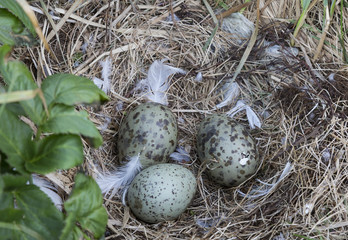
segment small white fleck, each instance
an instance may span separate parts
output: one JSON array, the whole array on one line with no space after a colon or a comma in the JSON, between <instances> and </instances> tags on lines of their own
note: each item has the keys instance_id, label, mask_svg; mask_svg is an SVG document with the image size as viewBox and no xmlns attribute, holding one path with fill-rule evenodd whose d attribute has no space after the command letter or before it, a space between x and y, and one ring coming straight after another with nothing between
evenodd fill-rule
<instances>
[{"instance_id":1,"label":"small white fleck","mask_svg":"<svg viewBox=\"0 0 348 240\"><path fill-rule=\"evenodd\" d=\"M331 159L331 155L329 149L325 148L322 154L322 157L325 162L327 162Z\"/></svg>"},{"instance_id":2,"label":"small white fleck","mask_svg":"<svg viewBox=\"0 0 348 240\"><path fill-rule=\"evenodd\" d=\"M118 112L123 110L123 102L122 101L118 101L115 107L115 110Z\"/></svg>"},{"instance_id":3,"label":"small white fleck","mask_svg":"<svg viewBox=\"0 0 348 240\"><path fill-rule=\"evenodd\" d=\"M331 73L328 77L329 81L335 81L335 73Z\"/></svg>"},{"instance_id":4,"label":"small white fleck","mask_svg":"<svg viewBox=\"0 0 348 240\"><path fill-rule=\"evenodd\" d=\"M240 159L239 163L244 166L245 165L247 164L247 161L249 161L249 158L243 158L241 159Z\"/></svg>"},{"instance_id":5,"label":"small white fleck","mask_svg":"<svg viewBox=\"0 0 348 240\"><path fill-rule=\"evenodd\" d=\"M203 77L201 72L198 72L194 80L197 82L202 82Z\"/></svg>"},{"instance_id":6,"label":"small white fleck","mask_svg":"<svg viewBox=\"0 0 348 240\"><path fill-rule=\"evenodd\" d=\"M307 204L305 204L304 214L305 212L305 214L309 214L312 210L314 205L311 203Z\"/></svg>"},{"instance_id":7,"label":"small white fleck","mask_svg":"<svg viewBox=\"0 0 348 240\"><path fill-rule=\"evenodd\" d=\"M178 117L178 122L183 123L184 125L185 121L184 118L180 117Z\"/></svg>"}]
</instances>

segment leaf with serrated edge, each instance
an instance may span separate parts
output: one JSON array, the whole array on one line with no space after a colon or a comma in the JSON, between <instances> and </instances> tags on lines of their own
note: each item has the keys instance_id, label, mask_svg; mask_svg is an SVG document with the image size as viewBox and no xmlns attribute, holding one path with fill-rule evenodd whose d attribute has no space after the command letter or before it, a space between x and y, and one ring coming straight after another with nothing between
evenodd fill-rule
<instances>
[{"instance_id":1,"label":"leaf with serrated edge","mask_svg":"<svg viewBox=\"0 0 348 240\"><path fill-rule=\"evenodd\" d=\"M0 8L0 42L3 44L8 44L12 46L14 45L19 46L28 46L32 45L36 42L36 38L29 32L27 28L25 28L21 21L14 15L6 9L2 8Z\"/></svg>"},{"instance_id":2,"label":"leaf with serrated edge","mask_svg":"<svg viewBox=\"0 0 348 240\"><path fill-rule=\"evenodd\" d=\"M25 215L22 222L25 226L40 234L46 239L57 239L60 235L63 228L63 214L56 208L47 195L42 192L37 186L33 185L27 185L13 193L16 200L17 205L19 209L23 210Z\"/></svg>"},{"instance_id":3,"label":"leaf with serrated edge","mask_svg":"<svg viewBox=\"0 0 348 240\"><path fill-rule=\"evenodd\" d=\"M12 167L16 167L18 171L24 170L23 168L24 160L27 155L26 149L27 151L28 144L31 140L32 135L32 131L28 125L23 122L19 120L19 118L5 108L0 115L0 149L3 153L7 155L7 161Z\"/></svg>"},{"instance_id":4,"label":"leaf with serrated edge","mask_svg":"<svg viewBox=\"0 0 348 240\"><path fill-rule=\"evenodd\" d=\"M83 148L81 140L79 136L75 135L50 135L36 143L35 148L30 157L25 164L26 168L30 171L42 174L46 174L59 169L68 169L83 163Z\"/></svg>"},{"instance_id":5,"label":"leaf with serrated edge","mask_svg":"<svg viewBox=\"0 0 348 240\"><path fill-rule=\"evenodd\" d=\"M71 106L82 103L92 103L103 102L109 99L107 95L101 90L90 80L86 78L69 74L58 73L60 74L55 74L48 77L44 80L41 86L48 106L52 103L59 103Z\"/></svg>"},{"instance_id":6,"label":"leaf with serrated edge","mask_svg":"<svg viewBox=\"0 0 348 240\"><path fill-rule=\"evenodd\" d=\"M0 72L8 86L8 92L18 91L33 90L37 89L37 85L34 81L30 72L24 63L17 61L7 61L6 57L11 51L11 47L5 45L0 48ZM39 124L41 123L44 114L43 110L43 106L40 98L37 96L32 99L20 102L27 115L34 123Z\"/></svg>"},{"instance_id":7,"label":"leaf with serrated edge","mask_svg":"<svg viewBox=\"0 0 348 240\"><path fill-rule=\"evenodd\" d=\"M17 2L18 1L10 0L0 0L0 5L5 8L6 8L20 19L23 23L30 31L35 37L36 35L35 28L31 22L29 18L22 8Z\"/></svg>"},{"instance_id":8,"label":"leaf with serrated edge","mask_svg":"<svg viewBox=\"0 0 348 240\"><path fill-rule=\"evenodd\" d=\"M101 191L96 182L90 177L82 174L78 174L75 179L75 186L70 197L64 204L65 209L68 215L73 215L75 221L80 223L81 227L93 233L95 238L99 238L104 234L107 221L107 214L102 204L103 202ZM73 221L71 218L70 221Z\"/></svg>"},{"instance_id":9,"label":"leaf with serrated edge","mask_svg":"<svg viewBox=\"0 0 348 240\"><path fill-rule=\"evenodd\" d=\"M55 104L50 110L50 117L46 123L42 126L42 130L46 132L57 133L63 133L78 134L87 137L91 138L93 141L93 147L99 147L102 143L102 137L99 132L95 126L88 118L87 112L83 111L76 111L74 107L67 106L60 104Z\"/></svg>"}]
</instances>

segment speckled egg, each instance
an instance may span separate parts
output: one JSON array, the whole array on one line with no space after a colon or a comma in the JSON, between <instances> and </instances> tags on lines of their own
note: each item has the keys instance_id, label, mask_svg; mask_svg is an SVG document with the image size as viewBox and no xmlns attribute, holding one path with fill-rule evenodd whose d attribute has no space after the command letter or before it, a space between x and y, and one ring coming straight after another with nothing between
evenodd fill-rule
<instances>
[{"instance_id":1,"label":"speckled egg","mask_svg":"<svg viewBox=\"0 0 348 240\"><path fill-rule=\"evenodd\" d=\"M241 125L235 122L226 115L222 115L214 114L204 119L200 126L197 137L197 150L200 161L205 162L210 176L212 180L224 186L230 187L239 185L240 184L252 176L257 170L259 166L259 160L256 145L253 139L245 128Z\"/></svg>"},{"instance_id":2,"label":"speckled egg","mask_svg":"<svg viewBox=\"0 0 348 240\"><path fill-rule=\"evenodd\" d=\"M131 157L139 155L142 166L147 167L156 163L167 162L171 153L175 151L177 140L177 122L175 117L168 107L158 103L149 102L141 104L128 113L126 117L123 121L119 129L117 147L118 145L119 157L120 161L126 161L128 157Z\"/></svg>"},{"instance_id":3,"label":"speckled egg","mask_svg":"<svg viewBox=\"0 0 348 240\"><path fill-rule=\"evenodd\" d=\"M151 166L143 170L135 177L128 189L127 196L127 202L134 215L138 218L149 223L157 223L163 221L169 221L178 218L187 208L190 204L196 192L196 180L191 171L180 165L165 163Z\"/></svg>"}]
</instances>

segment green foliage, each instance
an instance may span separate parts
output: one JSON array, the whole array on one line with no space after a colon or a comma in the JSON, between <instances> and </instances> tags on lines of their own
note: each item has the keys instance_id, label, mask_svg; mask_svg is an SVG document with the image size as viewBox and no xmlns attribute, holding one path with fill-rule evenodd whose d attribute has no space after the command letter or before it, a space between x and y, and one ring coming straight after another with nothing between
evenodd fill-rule
<instances>
[{"instance_id":1,"label":"green foliage","mask_svg":"<svg viewBox=\"0 0 348 240\"><path fill-rule=\"evenodd\" d=\"M307 13L308 13L311 1L312 0L301 0L302 13L301 13L300 17L297 22L294 32L294 34L295 39L298 33L305 21L306 16L307 18ZM294 41L295 40L291 39L291 45L294 45Z\"/></svg>"},{"instance_id":2,"label":"green foliage","mask_svg":"<svg viewBox=\"0 0 348 240\"><path fill-rule=\"evenodd\" d=\"M101 193L101 191L96 183L93 179L82 174L77 174L75 181L75 186L72 193L70 197L64 204L65 209L67 212L68 217L66 221L66 224L60 239L64 240L69 238L67 233L72 231L80 237L81 237L82 233L76 224L78 222L81 227L93 233L95 238L99 238L103 235L105 226L105 222L107 221L107 215L104 208L102 207L103 199ZM85 201L86 197L90 200Z\"/></svg>"},{"instance_id":3,"label":"green foliage","mask_svg":"<svg viewBox=\"0 0 348 240\"><path fill-rule=\"evenodd\" d=\"M345 43L344 39L346 35L346 31L344 31L344 24L345 20L343 20L343 8L346 7L347 7L348 3L344 1L341 1L340 8L340 33L339 38L342 49L343 57L344 62L348 64L348 56L347 51L345 47Z\"/></svg>"},{"instance_id":4,"label":"green foliage","mask_svg":"<svg viewBox=\"0 0 348 240\"><path fill-rule=\"evenodd\" d=\"M35 29L29 19L21 8L16 1L0 0L0 5L4 7L8 6L11 8L0 8L0 43L4 44L21 46L24 45L28 46L33 45L37 42L35 38L36 36ZM25 28L26 25L31 28Z\"/></svg>"},{"instance_id":5,"label":"green foliage","mask_svg":"<svg viewBox=\"0 0 348 240\"><path fill-rule=\"evenodd\" d=\"M22 45L23 42L18 40L18 34L22 37L24 32L34 35L35 30L30 21L16 1L0 0L0 14L0 42L4 44L0 49L0 73L5 86L1 86L0 108L0 239L73 239L90 238L100 238L104 233L107 221L107 213L103 206L103 200L101 191L93 179L82 174L76 176L74 188L68 199L64 204L64 212L59 211L48 196L32 183L32 173L45 174L58 170L68 169L83 164L83 147L81 137L87 137L95 148L102 144L102 138L96 127L88 118L87 111L76 111L76 104L82 104L102 103L108 100L107 95L86 78L69 74L55 74L45 78L40 88L36 83L26 65L18 61L8 60L14 45ZM28 126L28 120L33 123ZM23 122L24 116L27 120Z\"/></svg>"},{"instance_id":6,"label":"green foliage","mask_svg":"<svg viewBox=\"0 0 348 240\"><path fill-rule=\"evenodd\" d=\"M30 32L33 36L36 36L35 28L30 20L30 19L22 8L18 3L17 1L13 0L0 0L0 6L1 6L9 11L19 19L25 26Z\"/></svg>"}]
</instances>

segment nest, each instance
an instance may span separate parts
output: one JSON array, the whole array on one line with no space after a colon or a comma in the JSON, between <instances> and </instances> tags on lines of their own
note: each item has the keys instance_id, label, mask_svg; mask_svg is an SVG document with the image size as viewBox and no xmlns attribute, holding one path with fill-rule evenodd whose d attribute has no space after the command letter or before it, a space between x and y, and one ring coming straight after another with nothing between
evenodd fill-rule
<instances>
[{"instance_id":1,"label":"nest","mask_svg":"<svg viewBox=\"0 0 348 240\"><path fill-rule=\"evenodd\" d=\"M110 56L112 64L111 76L110 101L102 106L80 106L86 110L103 135L104 145L98 149L91 148L85 142L85 171L94 176L97 171L111 169L118 165L116 139L119 126L126 112L144 100L132 92L138 81L146 77L146 71L153 61L160 59L168 59L169 64L187 70L187 75L174 75L168 94L169 106L178 119L180 146L189 151L192 160L185 165L197 176L198 189L191 206L175 221L152 224L147 224L136 219L117 197L105 201L109 219L105 239L329 239L345 239L348 225L347 205L348 161L348 76L339 42L339 5L328 29L322 53L316 62L311 60L319 43L318 33L310 28L303 28L295 42L300 54L266 59L261 56L263 44L255 45L236 80L241 88L241 98L250 105L262 121L262 127L251 131L259 149L262 165L254 177L240 186L233 188L223 188L210 181L197 157L196 148L196 136L197 128L207 112L215 107L223 99L217 90L226 79L232 77L248 44L234 44L233 36L219 29L207 49L203 49L214 29L214 24L208 10L201 1L186 0L172 1L116 1L87 1L77 7L73 13L68 11L75 5L69 1L56 1L46 7L61 21L66 20L49 41L54 57L44 54L39 47L28 52L22 49L18 51L19 57L31 66L34 74L39 80L51 72L68 72L90 78L100 77L102 68L99 62ZM295 26L288 20L299 18L294 1L261 1L261 14L258 43L267 40L283 48L288 47ZM63 197L73 184L74 170L49 175L64 186ZM323 7L319 2L313 8L307 24L317 29L321 22ZM47 37L53 30L46 15L37 14L42 28ZM243 13L251 22L255 22L257 7L254 1ZM236 121L248 125L245 114L241 112L234 116ZM229 6L239 5L243 1L224 1ZM234 105L230 105L214 112L227 112ZM211 8L217 8L218 1L210 1ZM195 81L197 73L202 73L202 81ZM290 167L285 175L280 176L286 166ZM347 36L342 36L347 50ZM345 20L348 16L346 9L342 16Z\"/></svg>"}]
</instances>

